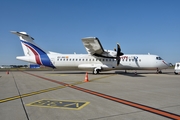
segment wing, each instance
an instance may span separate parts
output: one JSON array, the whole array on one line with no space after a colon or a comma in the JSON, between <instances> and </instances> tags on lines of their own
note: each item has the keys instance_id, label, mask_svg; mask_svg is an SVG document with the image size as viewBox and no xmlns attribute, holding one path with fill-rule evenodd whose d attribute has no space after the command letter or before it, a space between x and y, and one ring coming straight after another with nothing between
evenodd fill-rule
<instances>
[{"instance_id":1,"label":"wing","mask_svg":"<svg viewBox=\"0 0 180 120\"><path fill-rule=\"evenodd\" d=\"M96 37L86 37L88 38L83 38L82 41L85 47L87 52L92 55L97 55L95 56L99 55L100 56L104 53L106 53L106 50L105 52L98 38Z\"/></svg>"}]
</instances>

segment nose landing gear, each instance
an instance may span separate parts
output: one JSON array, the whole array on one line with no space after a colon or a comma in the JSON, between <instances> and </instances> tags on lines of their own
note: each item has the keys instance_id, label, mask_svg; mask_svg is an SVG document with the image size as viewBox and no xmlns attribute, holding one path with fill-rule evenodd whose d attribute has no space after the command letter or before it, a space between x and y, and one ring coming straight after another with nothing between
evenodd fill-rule
<instances>
[{"instance_id":1,"label":"nose landing gear","mask_svg":"<svg viewBox=\"0 0 180 120\"><path fill-rule=\"evenodd\" d=\"M157 72L155 73L159 74L162 74L162 71L157 68Z\"/></svg>"}]
</instances>

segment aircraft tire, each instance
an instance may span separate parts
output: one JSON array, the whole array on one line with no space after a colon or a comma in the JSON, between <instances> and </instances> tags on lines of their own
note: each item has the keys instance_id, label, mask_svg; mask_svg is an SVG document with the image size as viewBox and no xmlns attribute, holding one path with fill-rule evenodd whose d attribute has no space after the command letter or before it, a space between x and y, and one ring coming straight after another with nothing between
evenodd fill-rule
<instances>
[{"instance_id":1,"label":"aircraft tire","mask_svg":"<svg viewBox=\"0 0 180 120\"><path fill-rule=\"evenodd\" d=\"M93 72L93 74L96 74L94 75L99 74L100 69L99 71L99 69L94 69Z\"/></svg>"},{"instance_id":2,"label":"aircraft tire","mask_svg":"<svg viewBox=\"0 0 180 120\"><path fill-rule=\"evenodd\" d=\"M175 72L173 73L176 75L179 73Z\"/></svg>"}]
</instances>

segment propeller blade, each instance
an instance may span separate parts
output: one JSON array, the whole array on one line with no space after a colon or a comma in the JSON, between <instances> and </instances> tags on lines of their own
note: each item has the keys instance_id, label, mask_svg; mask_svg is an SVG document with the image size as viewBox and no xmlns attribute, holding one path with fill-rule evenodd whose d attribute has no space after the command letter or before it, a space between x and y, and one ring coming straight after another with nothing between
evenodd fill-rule
<instances>
[{"instance_id":1,"label":"propeller blade","mask_svg":"<svg viewBox=\"0 0 180 120\"><path fill-rule=\"evenodd\" d=\"M119 43L117 43L117 56L120 56L121 49Z\"/></svg>"},{"instance_id":2,"label":"propeller blade","mask_svg":"<svg viewBox=\"0 0 180 120\"><path fill-rule=\"evenodd\" d=\"M116 57L117 63L117 67L120 63L120 56L123 55L124 55L121 51L121 49L119 43L117 43L117 53Z\"/></svg>"},{"instance_id":3,"label":"propeller blade","mask_svg":"<svg viewBox=\"0 0 180 120\"><path fill-rule=\"evenodd\" d=\"M120 62L120 58L118 59L117 60L117 66L119 66Z\"/></svg>"}]
</instances>

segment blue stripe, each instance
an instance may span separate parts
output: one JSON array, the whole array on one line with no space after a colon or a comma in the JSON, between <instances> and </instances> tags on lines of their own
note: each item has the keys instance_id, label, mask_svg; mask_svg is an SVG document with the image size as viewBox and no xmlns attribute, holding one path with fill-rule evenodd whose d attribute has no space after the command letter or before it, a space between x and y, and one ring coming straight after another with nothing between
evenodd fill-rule
<instances>
[{"instance_id":1,"label":"blue stripe","mask_svg":"<svg viewBox=\"0 0 180 120\"><path fill-rule=\"evenodd\" d=\"M53 68L55 68L55 67L50 60L45 51L44 51L40 48L31 43L24 41L21 40L21 42L22 42L29 45L30 46L35 50L36 50L39 55L40 55L40 60L41 58L42 65Z\"/></svg>"}]
</instances>

